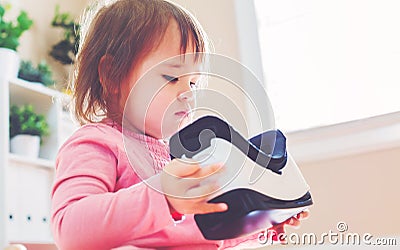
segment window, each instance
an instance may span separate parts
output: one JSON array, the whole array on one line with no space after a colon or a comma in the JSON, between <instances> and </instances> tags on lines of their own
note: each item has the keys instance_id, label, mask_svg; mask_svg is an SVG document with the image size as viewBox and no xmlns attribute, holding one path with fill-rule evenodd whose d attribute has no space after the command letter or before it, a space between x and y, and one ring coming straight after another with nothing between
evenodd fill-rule
<instances>
[{"instance_id":1,"label":"window","mask_svg":"<svg viewBox=\"0 0 400 250\"><path fill-rule=\"evenodd\" d=\"M395 0L254 0L258 19L260 43L266 85L274 109L277 126L286 131L292 131L344 122L399 111L400 103L400 1Z\"/></svg>"}]
</instances>

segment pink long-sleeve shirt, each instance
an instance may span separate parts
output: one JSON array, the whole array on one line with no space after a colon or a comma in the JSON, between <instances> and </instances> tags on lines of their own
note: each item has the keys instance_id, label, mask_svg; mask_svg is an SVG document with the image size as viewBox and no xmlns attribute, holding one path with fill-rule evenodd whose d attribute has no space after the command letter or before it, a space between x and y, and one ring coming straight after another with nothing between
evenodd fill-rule
<instances>
[{"instance_id":1,"label":"pink long-sleeve shirt","mask_svg":"<svg viewBox=\"0 0 400 250\"><path fill-rule=\"evenodd\" d=\"M193 215L187 215L183 222L176 224L171 216L167 201L162 193L158 191L160 186L159 173L164 165L170 161L168 146L163 142L148 136L131 133L122 133L121 127L113 122L105 122L86 125L77 130L61 147L56 160L56 171L55 180L52 192L52 230L56 244L61 250L96 249L110 249L122 246L134 246L139 248L200 249L221 249L233 247L255 245L257 235L240 239L221 241L209 241L204 238L195 223Z\"/></svg>"}]
</instances>

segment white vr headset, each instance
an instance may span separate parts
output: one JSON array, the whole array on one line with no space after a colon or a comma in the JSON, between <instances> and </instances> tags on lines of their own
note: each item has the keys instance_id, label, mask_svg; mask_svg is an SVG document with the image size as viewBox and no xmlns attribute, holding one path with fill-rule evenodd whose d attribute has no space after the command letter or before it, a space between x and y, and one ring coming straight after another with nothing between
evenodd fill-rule
<instances>
[{"instance_id":1,"label":"white vr headset","mask_svg":"<svg viewBox=\"0 0 400 250\"><path fill-rule=\"evenodd\" d=\"M226 170L219 174L215 174L209 178L215 178L222 188L211 195L209 203L218 203L222 202L228 204L228 210L224 212L194 215L197 225L205 238L211 240L219 240L235 238L255 233L282 222L302 211L313 204L308 186L296 164L286 150L286 138L280 130L269 130L247 140L223 120L213 116L205 116L195 121L172 136L169 141L171 158L192 159L203 165L209 165L215 163L223 163Z\"/></svg>"}]
</instances>

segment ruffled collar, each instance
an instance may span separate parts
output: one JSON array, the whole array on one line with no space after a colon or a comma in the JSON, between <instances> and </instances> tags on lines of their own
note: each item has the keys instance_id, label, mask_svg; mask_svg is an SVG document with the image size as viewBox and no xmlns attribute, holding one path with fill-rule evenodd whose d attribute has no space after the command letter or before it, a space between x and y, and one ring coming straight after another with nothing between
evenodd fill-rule
<instances>
[{"instance_id":1,"label":"ruffled collar","mask_svg":"<svg viewBox=\"0 0 400 250\"><path fill-rule=\"evenodd\" d=\"M163 146L164 147L168 145L167 141L161 139L157 139L151 136L132 131L128 129L124 128L118 123L108 118L106 118L102 120L102 123L106 124L118 130L126 136L129 136L138 140L145 143L148 143L156 145L159 144Z\"/></svg>"},{"instance_id":2,"label":"ruffled collar","mask_svg":"<svg viewBox=\"0 0 400 250\"><path fill-rule=\"evenodd\" d=\"M166 141L159 139L143 134L138 133L124 128L118 123L110 119L106 118L101 122L108 125L118 130L122 133L124 137L127 137L133 139L143 146L150 155L152 159L153 164L154 173L159 173L166 164L170 162L169 147L168 143Z\"/></svg>"}]
</instances>

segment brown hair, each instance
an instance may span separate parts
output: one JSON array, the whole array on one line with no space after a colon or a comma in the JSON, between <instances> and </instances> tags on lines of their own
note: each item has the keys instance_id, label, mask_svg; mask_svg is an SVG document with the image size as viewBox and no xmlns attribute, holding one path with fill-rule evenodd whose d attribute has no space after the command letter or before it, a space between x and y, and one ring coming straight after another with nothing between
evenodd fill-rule
<instances>
[{"instance_id":1,"label":"brown hair","mask_svg":"<svg viewBox=\"0 0 400 250\"><path fill-rule=\"evenodd\" d=\"M177 5L164 0L116 0L110 5L102 6L95 14L91 21L85 20L81 25L81 42L76 61L74 75L71 82L73 92L75 117L81 124L98 121L102 118L107 117L118 121L120 114L111 111L111 104L113 100L119 100L120 96L121 83L135 64L148 52L157 46L165 32L171 18L175 19L178 23L181 35L181 51L183 55L191 44L196 52L208 52L208 41L205 33L197 21L188 11ZM98 66L102 57L108 55L119 60L113 60L107 75L99 76ZM88 13L93 12L93 9L88 9ZM87 28L84 26L90 23Z\"/></svg>"}]
</instances>

